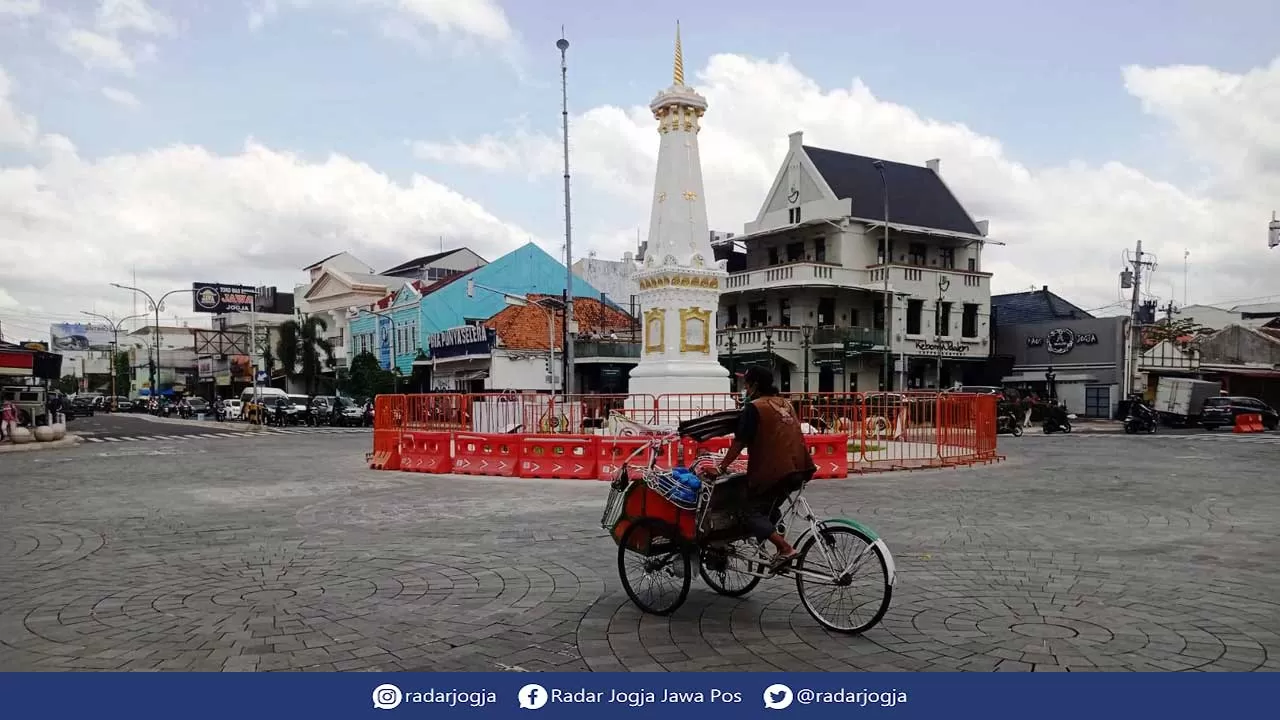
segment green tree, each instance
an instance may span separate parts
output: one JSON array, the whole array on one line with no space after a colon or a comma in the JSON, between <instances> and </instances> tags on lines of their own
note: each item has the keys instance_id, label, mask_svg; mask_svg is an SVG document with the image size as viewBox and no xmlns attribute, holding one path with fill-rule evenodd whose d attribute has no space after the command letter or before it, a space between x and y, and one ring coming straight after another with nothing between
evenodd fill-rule
<instances>
[{"instance_id":1,"label":"green tree","mask_svg":"<svg viewBox=\"0 0 1280 720\"><path fill-rule=\"evenodd\" d=\"M395 379L392 373L382 368L378 360L372 353L364 352L353 358L347 373L347 392L353 397L359 399L368 399L380 394L392 393Z\"/></svg>"},{"instance_id":2,"label":"green tree","mask_svg":"<svg viewBox=\"0 0 1280 720\"><path fill-rule=\"evenodd\" d=\"M1203 337L1213 333L1213 330L1197 323L1193 318L1184 318L1175 320L1165 319L1144 328L1143 334L1144 344L1149 348L1166 341L1171 341L1180 346L1185 346L1196 342Z\"/></svg>"},{"instance_id":3,"label":"green tree","mask_svg":"<svg viewBox=\"0 0 1280 720\"><path fill-rule=\"evenodd\" d=\"M78 391L80 382L78 377L71 375L65 375L58 382L58 388L64 393L68 395L74 394Z\"/></svg>"},{"instance_id":4,"label":"green tree","mask_svg":"<svg viewBox=\"0 0 1280 720\"><path fill-rule=\"evenodd\" d=\"M115 357L114 365L115 377L115 391L117 395L126 397L130 395L131 385L132 370L129 353L125 352L118 352Z\"/></svg>"},{"instance_id":5,"label":"green tree","mask_svg":"<svg viewBox=\"0 0 1280 720\"><path fill-rule=\"evenodd\" d=\"M276 351L276 355L282 367L291 376L302 376L307 394L317 394L321 375L325 367L333 368L336 364L333 345L323 336L327 329L327 323L319 316L310 316L300 321L294 320L287 321L280 326Z\"/></svg>"}]
</instances>

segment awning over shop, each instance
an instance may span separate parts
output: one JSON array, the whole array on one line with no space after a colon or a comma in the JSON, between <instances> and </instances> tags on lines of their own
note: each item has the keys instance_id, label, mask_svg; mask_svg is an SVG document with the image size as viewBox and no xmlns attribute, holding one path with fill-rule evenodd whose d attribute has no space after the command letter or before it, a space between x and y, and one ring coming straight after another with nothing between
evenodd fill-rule
<instances>
[{"instance_id":1,"label":"awning over shop","mask_svg":"<svg viewBox=\"0 0 1280 720\"><path fill-rule=\"evenodd\" d=\"M1263 379L1275 379L1280 380L1280 370L1252 369L1240 368L1242 369L1210 368L1202 367L1200 372L1207 373L1222 374L1240 377L1249 377Z\"/></svg>"}]
</instances>

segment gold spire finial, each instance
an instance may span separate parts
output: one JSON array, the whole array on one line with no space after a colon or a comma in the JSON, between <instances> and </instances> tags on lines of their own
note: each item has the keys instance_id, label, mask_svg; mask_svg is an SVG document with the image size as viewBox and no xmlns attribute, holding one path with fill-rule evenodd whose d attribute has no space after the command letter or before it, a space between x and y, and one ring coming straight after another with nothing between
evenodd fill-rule
<instances>
[{"instance_id":1,"label":"gold spire finial","mask_svg":"<svg viewBox=\"0 0 1280 720\"><path fill-rule=\"evenodd\" d=\"M677 21L674 64L673 79L674 86L684 86L683 61L679 21Z\"/></svg>"}]
</instances>

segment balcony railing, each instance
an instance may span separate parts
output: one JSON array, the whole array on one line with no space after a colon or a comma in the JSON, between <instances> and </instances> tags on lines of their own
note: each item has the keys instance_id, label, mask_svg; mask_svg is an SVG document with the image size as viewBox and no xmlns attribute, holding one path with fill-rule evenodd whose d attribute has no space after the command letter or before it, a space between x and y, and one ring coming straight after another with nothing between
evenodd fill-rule
<instances>
[{"instance_id":1,"label":"balcony railing","mask_svg":"<svg viewBox=\"0 0 1280 720\"><path fill-rule=\"evenodd\" d=\"M812 338L812 345L848 345L874 347L884 345L884 329L879 329L860 327L819 327L814 330Z\"/></svg>"},{"instance_id":2,"label":"balcony railing","mask_svg":"<svg viewBox=\"0 0 1280 720\"><path fill-rule=\"evenodd\" d=\"M776 327L772 328L732 329L721 329L717 331L717 343L720 353L728 352L731 340L734 351L738 353L766 350L771 346L775 350L798 350L803 348L804 338L803 329L795 327ZM819 327L813 329L809 343L810 347L837 345L845 346L852 350L865 349L882 346L884 341L884 330L856 327Z\"/></svg>"},{"instance_id":3,"label":"balcony railing","mask_svg":"<svg viewBox=\"0 0 1280 720\"><path fill-rule=\"evenodd\" d=\"M576 340L574 344L575 357L580 358L614 358L639 359L641 355L641 346L639 342L590 340Z\"/></svg>"},{"instance_id":4,"label":"balcony railing","mask_svg":"<svg viewBox=\"0 0 1280 720\"><path fill-rule=\"evenodd\" d=\"M834 264L806 262L796 262L787 264L754 269L730 274L726 280L725 289L729 292L737 291L805 286L834 287L860 287L868 282L868 272L863 269L848 268Z\"/></svg>"}]
</instances>

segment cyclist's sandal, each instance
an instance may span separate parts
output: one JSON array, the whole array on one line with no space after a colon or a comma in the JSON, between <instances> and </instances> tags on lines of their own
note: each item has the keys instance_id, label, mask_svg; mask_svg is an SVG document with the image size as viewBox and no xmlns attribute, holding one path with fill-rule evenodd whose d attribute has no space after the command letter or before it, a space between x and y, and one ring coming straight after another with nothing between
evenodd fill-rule
<instances>
[{"instance_id":1,"label":"cyclist's sandal","mask_svg":"<svg viewBox=\"0 0 1280 720\"><path fill-rule=\"evenodd\" d=\"M772 574L776 574L787 568L798 558L799 554L797 551L793 551L788 555L779 554L770 562L769 569Z\"/></svg>"}]
</instances>

